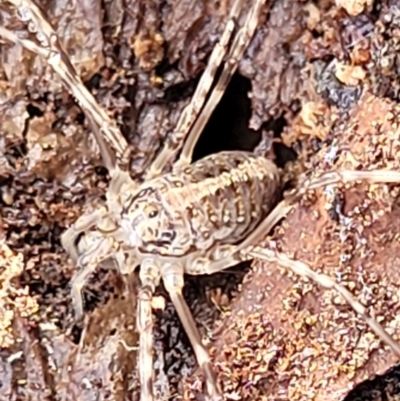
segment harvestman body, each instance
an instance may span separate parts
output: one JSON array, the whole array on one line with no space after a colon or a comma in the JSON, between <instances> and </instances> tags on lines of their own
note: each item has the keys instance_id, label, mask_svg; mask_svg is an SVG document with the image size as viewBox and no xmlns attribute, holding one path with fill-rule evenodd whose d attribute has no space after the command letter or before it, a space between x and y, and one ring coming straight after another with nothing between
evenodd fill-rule
<instances>
[{"instance_id":1,"label":"harvestman body","mask_svg":"<svg viewBox=\"0 0 400 401\"><path fill-rule=\"evenodd\" d=\"M97 230L103 234L101 240L95 237L90 248L88 237L82 249L75 250L74 243L81 231L89 229L91 222L83 217L84 226L74 225L63 236L62 241L69 254L78 257L77 264L83 267L73 279L73 298L78 318L82 317L81 289L87 278L103 259L113 256L121 272L129 274L140 264L140 278L142 285L139 295L138 316L138 327L141 337L139 350L144 399L151 397L152 357L152 317L151 302L152 294L162 278L191 341L198 361L206 376L207 392L213 400L219 399L220 395L210 361L188 307L182 295L184 273L194 275L211 274L232 266L245 259L236 245L249 236L270 211L276 200L280 185L280 176L277 168L271 161L247 152L221 152L169 173L152 179L138 186L127 177L118 184L117 192L109 198L111 202L119 202L119 207L114 203L108 209L119 214L104 212L104 221L96 215Z\"/></svg>"},{"instance_id":2,"label":"harvestman body","mask_svg":"<svg viewBox=\"0 0 400 401\"><path fill-rule=\"evenodd\" d=\"M87 279L100 262L110 258L114 259L121 273L129 274L140 264L141 287L138 298L139 362L142 401L153 401L152 330L151 300L153 292L162 279L191 342L198 361L204 373L208 396L214 401L222 398L208 355L189 309L182 295L183 274L211 274L253 257L277 263L328 288L335 290L364 318L372 330L400 356L400 347L347 289L328 276L315 273L305 264L272 250L254 247L273 226L291 210L297 200L308 190L341 182L364 180L372 182L400 183L400 173L386 170L364 171L346 170L326 173L312 180L301 179L297 188L271 211L280 193L280 175L275 165L262 157L246 152L222 152L191 164L193 149L204 126L223 93L256 28L264 0L252 1L244 24L231 39L242 4L242 0L234 0L226 27L213 51L192 100L182 113L172 140L166 144L153 163L142 185L134 183L128 173L121 170L113 159L125 160L127 144L119 129L84 86L52 28L38 7L30 0L9 0L17 9L22 19L30 23L41 45L22 38L0 26L0 36L11 42L17 42L45 58L79 102L91 124L111 179L105 206L80 217L63 235L62 242L66 250L80 268L72 280L72 297L77 317L81 318L83 314L81 290ZM175 157L183 138L189 133L179 159L171 173L162 174L164 167ZM214 88L209 95L217 69L226 55L226 61ZM111 153L105 141L112 145L115 155Z\"/></svg>"}]
</instances>

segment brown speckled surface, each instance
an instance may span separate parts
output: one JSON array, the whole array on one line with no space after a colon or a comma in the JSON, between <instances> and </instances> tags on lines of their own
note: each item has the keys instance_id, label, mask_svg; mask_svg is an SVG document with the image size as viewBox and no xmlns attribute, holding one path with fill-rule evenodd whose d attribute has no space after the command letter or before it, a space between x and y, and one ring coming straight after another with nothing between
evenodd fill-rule
<instances>
[{"instance_id":1,"label":"brown speckled surface","mask_svg":"<svg viewBox=\"0 0 400 401\"><path fill-rule=\"evenodd\" d=\"M302 279L273 264L260 263L256 261L251 272L245 277L242 291L230 305L219 324L221 328L215 332L215 361L229 399L289 400L340 400L357 384L378 374L382 374L399 360L387 346L383 346L371 332L361 317L356 316L349 306L333 291L325 291L306 279ZM294 258L308 263L313 269L334 276L354 294L397 340L400 329L399 309L400 305L400 284L397 272L399 264L399 237L397 222L399 216L398 189L392 185L371 185L360 183L318 190L300 203L266 242L264 246L274 246ZM332 143L322 149L309 163L315 171L326 171L333 168L371 169L376 168L399 169L399 163L396 157L400 149L399 128L394 116L398 115L400 108L388 99L380 99L367 92L332 133ZM331 155L336 147L334 161Z\"/></svg>"},{"instance_id":2,"label":"brown speckled surface","mask_svg":"<svg viewBox=\"0 0 400 401\"><path fill-rule=\"evenodd\" d=\"M85 291L86 317L83 331L73 323L68 284L74 268L59 244L60 233L81 213L85 205L101 203L108 180L79 108L43 61L18 47L0 43L0 400L138 400L135 349L135 289L128 295L121 279L109 268L98 269ZM332 1L315 2L280 0L272 2L238 70L248 81L236 76L196 151L199 156L214 150L252 147L263 133L268 154L280 162L282 147L270 148L273 137L298 153L297 170L313 173L334 168L399 168L398 51L399 7L395 1L353 2L347 12ZM398 359L371 334L365 323L335 295L274 265L255 261L251 270L241 267L210 277L188 278L185 295L208 345L228 400L397 400L400 394L397 371L348 393L358 384L393 367ZM188 102L211 49L221 31L230 1L219 2L220 6L201 2L147 2L144 14L142 1L113 1L81 0L74 2L40 2L97 99L119 123L133 150L131 164L132 177L140 177L173 127L184 105ZM273 240L278 248L318 270L340 278L392 333L400 334L398 191L394 186L358 184L318 190L304 198L264 243L268 247ZM155 338L157 387L161 398L201 399L201 379L189 343L163 290L159 290ZM0 5L0 22L23 36L26 28L3 1ZM91 11L91 27L82 16Z\"/></svg>"}]
</instances>

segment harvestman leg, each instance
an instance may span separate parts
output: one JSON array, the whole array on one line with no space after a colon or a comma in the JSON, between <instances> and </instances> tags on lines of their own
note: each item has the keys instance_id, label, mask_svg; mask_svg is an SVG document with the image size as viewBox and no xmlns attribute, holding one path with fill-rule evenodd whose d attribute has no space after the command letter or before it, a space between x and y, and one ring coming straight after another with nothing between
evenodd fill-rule
<instances>
[{"instance_id":1,"label":"harvestman leg","mask_svg":"<svg viewBox=\"0 0 400 401\"><path fill-rule=\"evenodd\" d=\"M146 259L142 262L139 274L141 285L138 295L137 327L139 334L139 356L138 360L141 391L140 401L154 401L153 386L154 377L153 364L153 322L152 307L151 303L154 292L160 281L160 270L152 259Z\"/></svg>"},{"instance_id":2,"label":"harvestman leg","mask_svg":"<svg viewBox=\"0 0 400 401\"><path fill-rule=\"evenodd\" d=\"M292 271L296 274L310 279L316 283L327 289L333 289L350 305L357 314L361 315L374 333L384 342L400 357L400 344L394 340L378 322L369 314L367 309L359 302L354 298L350 291L349 291L334 279L324 274L317 273L308 267L305 263L291 259L284 254L273 251L269 249L255 247L246 252L246 255L259 260L276 263Z\"/></svg>"},{"instance_id":3,"label":"harvestman leg","mask_svg":"<svg viewBox=\"0 0 400 401\"><path fill-rule=\"evenodd\" d=\"M54 30L48 22L42 12L32 0L8 0L8 2L14 5L17 9L21 20L26 21L32 24L37 32L36 36L41 46L31 41L24 39L20 39L17 35L3 27L0 27L0 36L11 42L20 44L27 49L45 58L48 63L59 76L64 84L76 99L87 116L89 116L101 129L104 133L106 139L116 151L116 155L122 162L126 162L129 149L126 141L116 124L108 115L106 111L99 105L91 93L87 90L58 38Z\"/></svg>"},{"instance_id":4,"label":"harvestman leg","mask_svg":"<svg viewBox=\"0 0 400 401\"><path fill-rule=\"evenodd\" d=\"M299 189L293 192L285 199L279 203L258 227L239 245L238 249L242 250L259 243L272 228L291 211L300 197L304 195L307 191L330 185L342 183L347 183L357 181L366 181L372 183L400 183L400 172L388 170L358 171L359 170L339 170L337 171L324 173L319 177L311 179L307 179L301 184Z\"/></svg>"},{"instance_id":5,"label":"harvestman leg","mask_svg":"<svg viewBox=\"0 0 400 401\"><path fill-rule=\"evenodd\" d=\"M336 281L328 276L314 272L305 264L301 262L292 260L285 255L274 251L254 247L253 244L259 243L274 226L280 220L286 216L294 206L298 199L309 190L318 188L323 186L364 180L373 183L400 183L400 172L387 170L362 171L354 170L343 170L340 171L324 173L320 177L304 182L301 188L293 194L287 199L279 203L276 207L245 241L238 245L237 249L245 259L251 257L272 262L276 262L285 267L290 269L297 274L307 277L323 287L336 290L350 305L357 313L363 316L369 326L374 333L392 348L395 353L400 356L400 346L373 317L369 315L365 307L354 298L351 293Z\"/></svg>"},{"instance_id":6,"label":"harvestman leg","mask_svg":"<svg viewBox=\"0 0 400 401\"><path fill-rule=\"evenodd\" d=\"M172 301L187 335L191 343L198 363L204 375L207 394L210 400L215 401L223 400L222 392L218 385L216 376L212 366L208 351L203 344L200 334L190 310L183 296L182 291L184 284L184 265L172 264L162 265L162 276L165 287ZM228 268L232 264L227 261L223 261L224 268Z\"/></svg>"},{"instance_id":7,"label":"harvestman leg","mask_svg":"<svg viewBox=\"0 0 400 401\"><path fill-rule=\"evenodd\" d=\"M73 276L70 283L71 287L71 297L73 305L74 317L77 322L81 322L83 318L83 309L82 290L91 274L96 270L97 266L96 264L91 263L86 265L82 265L80 269Z\"/></svg>"},{"instance_id":8,"label":"harvestman leg","mask_svg":"<svg viewBox=\"0 0 400 401\"><path fill-rule=\"evenodd\" d=\"M242 249L242 246L228 245L221 246L221 252L225 255L224 259L218 261L210 264L204 263L195 274L214 274L234 265L240 261L244 261L252 259L256 259L278 264L292 271L296 274L310 279L325 288L334 290L352 307L355 312L363 317L370 328L382 341L389 345L395 354L400 356L400 344L394 340L378 322L370 315L365 307L359 302L354 297L347 289L334 279L326 275L315 272L302 262L294 260L285 255L274 250L251 246L246 249ZM181 318L182 322L191 318L190 311L187 311Z\"/></svg>"},{"instance_id":9,"label":"harvestman leg","mask_svg":"<svg viewBox=\"0 0 400 401\"><path fill-rule=\"evenodd\" d=\"M225 90L228 85L231 78L235 72L243 55L249 44L257 28L262 8L266 0L254 0L251 4L250 9L245 22L236 35L229 52L221 74L204 108L194 124L188 137L184 145L179 159L176 165L187 165L191 163L194 149L199 137L203 131L205 126L214 110L220 101Z\"/></svg>"},{"instance_id":10,"label":"harvestman leg","mask_svg":"<svg viewBox=\"0 0 400 401\"><path fill-rule=\"evenodd\" d=\"M151 302L155 290L159 283L161 275L165 286L169 294L192 345L197 360L205 376L205 381L207 389L207 393L212 401L217 401L222 400L222 396L217 384L216 377L213 371L208 353L202 342L200 335L195 322L182 294L182 289L184 285L184 267L178 264L167 264L160 267L150 258L144 260L141 265L140 274L141 287L138 298L137 327L140 335L139 342L139 357L141 393L141 401L154 401L153 388L153 319ZM225 268L232 264L225 263Z\"/></svg>"},{"instance_id":11,"label":"harvestman leg","mask_svg":"<svg viewBox=\"0 0 400 401\"><path fill-rule=\"evenodd\" d=\"M88 121L94 135L98 143L104 166L106 167L109 172L111 178L109 184L106 194L108 210L117 215L121 212L123 202L121 202L121 195L128 196L137 186L135 182L131 178L129 172L121 170L115 160L114 155L101 134L101 130L93 120L90 115L87 115Z\"/></svg>"},{"instance_id":12,"label":"harvestman leg","mask_svg":"<svg viewBox=\"0 0 400 401\"><path fill-rule=\"evenodd\" d=\"M228 50L228 46L235 27L235 20L240 13L242 0L234 0L227 23L221 36L218 42L214 47L211 54L205 70L202 75L191 100L185 108L180 116L173 134L173 143L179 143L183 139L189 130L204 104L213 82L216 72ZM163 148L154 161L149 171L150 177L159 175L165 166L178 150L172 143L166 143Z\"/></svg>"},{"instance_id":13,"label":"harvestman leg","mask_svg":"<svg viewBox=\"0 0 400 401\"><path fill-rule=\"evenodd\" d=\"M201 336L198 330L190 310L183 296L182 291L184 284L184 271L194 275L210 274L224 270L242 261L242 256L236 251L237 247L232 245L221 245L218 249L216 253L207 254L203 257L195 259L189 262L187 269L179 263L172 263L161 265L161 274L165 287L168 292L192 346L198 363L204 375L207 393L211 401L218 401L223 399L222 392L218 385L208 352L202 341ZM217 262L212 260L217 258Z\"/></svg>"},{"instance_id":14,"label":"harvestman leg","mask_svg":"<svg viewBox=\"0 0 400 401\"><path fill-rule=\"evenodd\" d=\"M117 156L121 162L125 163L129 152L128 144L115 123L106 112L96 101L92 94L87 90L53 29L39 8L30 0L7 0L17 8L22 20L31 22L37 31L37 38L41 46L29 40L20 39L16 34L0 26L0 36L11 42L20 44L27 49L43 57L59 76L64 84L76 98L88 120L99 147L103 162L111 175L111 179L108 203L112 211L118 204L119 189L126 183L133 188L133 182L130 178L129 174L120 170L115 160ZM112 153L105 139L109 142L116 151L116 155Z\"/></svg>"}]
</instances>

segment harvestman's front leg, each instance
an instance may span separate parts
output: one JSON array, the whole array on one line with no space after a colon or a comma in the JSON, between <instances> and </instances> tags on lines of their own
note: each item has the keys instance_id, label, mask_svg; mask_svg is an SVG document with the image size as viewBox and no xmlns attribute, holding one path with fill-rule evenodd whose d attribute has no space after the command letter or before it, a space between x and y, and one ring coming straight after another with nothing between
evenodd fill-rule
<instances>
[{"instance_id":1,"label":"harvestman's front leg","mask_svg":"<svg viewBox=\"0 0 400 401\"><path fill-rule=\"evenodd\" d=\"M107 141L111 144L116 151L116 155L123 163L127 162L128 145L115 122L109 117L107 113L97 102L91 93L87 90L57 35L41 10L32 0L8 0L8 2L14 5L17 9L21 20L29 22L28 28L31 32L35 32L37 39L40 43L40 46L29 40L19 38L14 32L10 31L5 28L0 26L0 36L11 42L18 43L27 49L45 58L48 63L59 76L63 83L77 100L85 114L91 117L94 122L101 128Z\"/></svg>"},{"instance_id":2,"label":"harvestman's front leg","mask_svg":"<svg viewBox=\"0 0 400 401\"><path fill-rule=\"evenodd\" d=\"M184 145L179 159L176 165L181 166L187 165L191 163L194 149L196 144L208 121L211 115L223 96L224 92L237 68L241 59L253 36L257 28L260 14L266 0L253 0L250 4L250 9L244 24L237 33L231 46L221 73L215 86L205 106L196 120Z\"/></svg>"},{"instance_id":3,"label":"harvestman's front leg","mask_svg":"<svg viewBox=\"0 0 400 401\"><path fill-rule=\"evenodd\" d=\"M140 401L154 401L153 386L154 379L153 364L153 322L152 307L151 303L154 292L160 281L160 271L158 267L152 259L145 259L141 264L139 275L141 284L138 296L137 327L139 334L139 357L138 361L141 391Z\"/></svg>"},{"instance_id":4,"label":"harvestman's front leg","mask_svg":"<svg viewBox=\"0 0 400 401\"><path fill-rule=\"evenodd\" d=\"M207 390L207 394L212 401L218 401L223 399L222 394L217 382L216 376L213 370L208 352L204 346L199 332L190 310L183 296L182 291L184 284L184 267L179 264L166 264L162 266L162 276L165 287L168 292L176 310L193 348L198 363L205 377L205 382Z\"/></svg>"},{"instance_id":5,"label":"harvestman's front leg","mask_svg":"<svg viewBox=\"0 0 400 401\"><path fill-rule=\"evenodd\" d=\"M208 61L207 66L201 77L194 93L192 99L182 112L173 133L174 141L179 143L189 131L205 102L214 80L215 75L222 61L228 50L228 45L235 28L237 18L238 18L243 0L234 0L233 4L230 8L229 16L223 32L218 42L214 47ZM173 146L171 143L167 142L152 164L146 177L148 179L159 175L165 166L172 158L178 150L177 146ZM189 134L189 142L196 142L198 135Z\"/></svg>"}]
</instances>

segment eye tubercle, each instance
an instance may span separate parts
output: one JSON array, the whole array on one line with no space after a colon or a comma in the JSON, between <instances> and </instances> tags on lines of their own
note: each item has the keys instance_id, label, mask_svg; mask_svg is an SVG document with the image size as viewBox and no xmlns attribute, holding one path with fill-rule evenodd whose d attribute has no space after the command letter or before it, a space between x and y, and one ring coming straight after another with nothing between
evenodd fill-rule
<instances>
[{"instance_id":1,"label":"eye tubercle","mask_svg":"<svg viewBox=\"0 0 400 401\"><path fill-rule=\"evenodd\" d=\"M157 206L153 204L150 204L146 206L144 210L145 213L148 218L152 218L156 217L159 213L159 210Z\"/></svg>"},{"instance_id":2,"label":"eye tubercle","mask_svg":"<svg viewBox=\"0 0 400 401\"><path fill-rule=\"evenodd\" d=\"M153 210L149 212L148 216L149 218L153 218L157 216L158 215L158 211L154 210Z\"/></svg>"}]
</instances>

